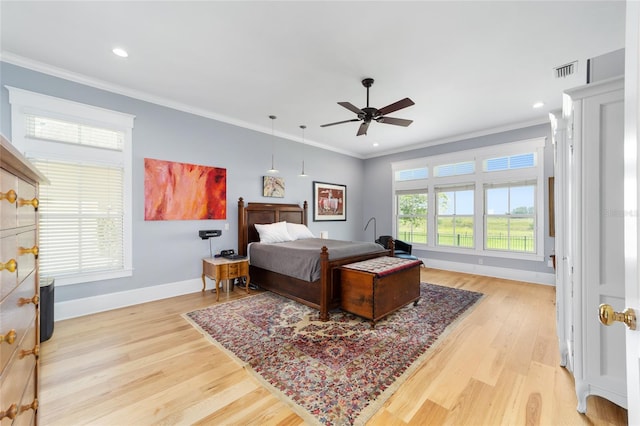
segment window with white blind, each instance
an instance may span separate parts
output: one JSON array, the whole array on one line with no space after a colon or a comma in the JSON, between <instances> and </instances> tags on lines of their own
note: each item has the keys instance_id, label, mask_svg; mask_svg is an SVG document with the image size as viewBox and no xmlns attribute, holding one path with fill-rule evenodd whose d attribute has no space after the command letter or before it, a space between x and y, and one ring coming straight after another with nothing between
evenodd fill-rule
<instances>
[{"instance_id":1,"label":"window with white blind","mask_svg":"<svg viewBox=\"0 0 640 426\"><path fill-rule=\"evenodd\" d=\"M9 87L12 110L13 142L49 180L50 184L41 186L39 195L40 231L40 270L42 276L55 277L57 286L129 276L132 270L131 245L131 141L133 116Z\"/></svg>"}]
</instances>

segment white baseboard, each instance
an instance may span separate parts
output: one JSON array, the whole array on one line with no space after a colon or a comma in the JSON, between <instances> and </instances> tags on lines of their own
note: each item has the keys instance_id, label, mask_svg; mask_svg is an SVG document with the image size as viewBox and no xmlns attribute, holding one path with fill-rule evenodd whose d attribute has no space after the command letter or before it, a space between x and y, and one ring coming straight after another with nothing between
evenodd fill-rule
<instances>
[{"instance_id":1,"label":"white baseboard","mask_svg":"<svg viewBox=\"0 0 640 426\"><path fill-rule=\"evenodd\" d=\"M431 259L419 259L423 261L425 266L431 268L464 273L474 274L498 278L555 286L556 278L555 274L538 272L527 271L516 269L505 268L490 266Z\"/></svg>"},{"instance_id":2,"label":"white baseboard","mask_svg":"<svg viewBox=\"0 0 640 426\"><path fill-rule=\"evenodd\" d=\"M55 303L54 312L54 321L58 321L134 305L196 292L202 290L202 281L198 278L189 280L127 291ZM550 285L555 285L555 275L546 273L524 271L520 270L431 259L421 259L427 267L445 270L541 284Z\"/></svg>"},{"instance_id":3,"label":"white baseboard","mask_svg":"<svg viewBox=\"0 0 640 426\"><path fill-rule=\"evenodd\" d=\"M120 308L153 301L197 292L202 290L202 280L198 278L189 280L136 289L128 291L114 293L55 303L54 310L54 322L62 320Z\"/></svg>"}]
</instances>

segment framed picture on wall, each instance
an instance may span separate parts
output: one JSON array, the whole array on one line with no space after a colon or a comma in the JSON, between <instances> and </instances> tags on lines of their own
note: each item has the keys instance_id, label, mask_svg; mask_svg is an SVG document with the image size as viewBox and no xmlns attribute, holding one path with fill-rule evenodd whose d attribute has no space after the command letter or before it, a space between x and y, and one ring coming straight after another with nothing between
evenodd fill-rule
<instances>
[{"instance_id":1,"label":"framed picture on wall","mask_svg":"<svg viewBox=\"0 0 640 426\"><path fill-rule=\"evenodd\" d=\"M346 210L347 204L346 189L346 185L328 183L313 181L313 221L346 221Z\"/></svg>"},{"instance_id":2,"label":"framed picture on wall","mask_svg":"<svg viewBox=\"0 0 640 426\"><path fill-rule=\"evenodd\" d=\"M279 177L267 176L263 176L263 197L270 197L283 198L285 195L285 189L284 178Z\"/></svg>"},{"instance_id":3,"label":"framed picture on wall","mask_svg":"<svg viewBox=\"0 0 640 426\"><path fill-rule=\"evenodd\" d=\"M154 159L144 157L144 190L145 214L144 219L148 221L161 220L193 220L226 219L226 169L208 166Z\"/></svg>"}]
</instances>

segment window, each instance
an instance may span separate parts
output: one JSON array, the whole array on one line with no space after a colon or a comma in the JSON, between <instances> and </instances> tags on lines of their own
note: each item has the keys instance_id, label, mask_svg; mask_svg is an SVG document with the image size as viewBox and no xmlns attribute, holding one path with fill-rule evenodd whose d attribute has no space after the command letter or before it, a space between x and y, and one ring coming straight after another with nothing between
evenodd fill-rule
<instances>
[{"instance_id":1,"label":"window","mask_svg":"<svg viewBox=\"0 0 640 426\"><path fill-rule=\"evenodd\" d=\"M133 116L9 87L12 109L13 142L49 180L50 184L40 186L40 275L55 277L58 285L70 284L130 276L132 268L131 249L131 140Z\"/></svg>"},{"instance_id":2,"label":"window","mask_svg":"<svg viewBox=\"0 0 640 426\"><path fill-rule=\"evenodd\" d=\"M395 198L394 236L412 242L416 250L425 249L435 251L494 256L544 261L544 227L545 201L543 180L545 137L515 142L392 163L393 191Z\"/></svg>"},{"instance_id":3,"label":"window","mask_svg":"<svg viewBox=\"0 0 640 426\"><path fill-rule=\"evenodd\" d=\"M474 248L474 188L468 187L440 188L436 188L437 202L437 218L436 222L437 230L437 245L442 246L446 246Z\"/></svg>"},{"instance_id":4,"label":"window","mask_svg":"<svg viewBox=\"0 0 640 426\"><path fill-rule=\"evenodd\" d=\"M400 193L396 195L397 213L397 230L396 234L397 238L405 242L420 243L427 244L427 223L428 201L427 193L423 192L417 193Z\"/></svg>"},{"instance_id":5,"label":"window","mask_svg":"<svg viewBox=\"0 0 640 426\"><path fill-rule=\"evenodd\" d=\"M530 153L494 158L484 160L484 171L490 172L506 170L512 170L524 168L535 167L536 163L536 153Z\"/></svg>"},{"instance_id":6,"label":"window","mask_svg":"<svg viewBox=\"0 0 640 426\"><path fill-rule=\"evenodd\" d=\"M438 177L445 177L450 176L465 175L474 173L475 169L475 163L472 161L466 161L468 162L463 162L451 164L445 164L436 166L434 170L434 175Z\"/></svg>"},{"instance_id":7,"label":"window","mask_svg":"<svg viewBox=\"0 0 640 426\"><path fill-rule=\"evenodd\" d=\"M428 168L425 167L421 168L396 171L396 178L395 176L396 181L408 181L420 179L424 179L428 177Z\"/></svg>"},{"instance_id":8,"label":"window","mask_svg":"<svg viewBox=\"0 0 640 426\"><path fill-rule=\"evenodd\" d=\"M519 252L535 253L536 249L535 231L536 227L535 216L536 218L535 199L536 187L535 183L526 183L521 183L485 186L485 216L486 220L485 227L485 249L490 250L503 250Z\"/></svg>"}]
</instances>

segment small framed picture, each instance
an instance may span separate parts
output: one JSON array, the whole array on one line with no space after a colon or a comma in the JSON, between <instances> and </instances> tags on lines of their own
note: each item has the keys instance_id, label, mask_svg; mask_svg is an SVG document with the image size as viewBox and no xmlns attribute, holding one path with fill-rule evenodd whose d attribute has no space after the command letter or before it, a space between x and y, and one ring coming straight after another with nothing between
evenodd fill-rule
<instances>
[{"instance_id":1,"label":"small framed picture","mask_svg":"<svg viewBox=\"0 0 640 426\"><path fill-rule=\"evenodd\" d=\"M283 198L285 195L285 187L284 178L280 177L268 176L263 176L263 197L270 197Z\"/></svg>"},{"instance_id":2,"label":"small framed picture","mask_svg":"<svg viewBox=\"0 0 640 426\"><path fill-rule=\"evenodd\" d=\"M328 183L313 181L313 208L314 210L313 221L346 221L346 204L347 200L346 193L346 185Z\"/></svg>"}]
</instances>

